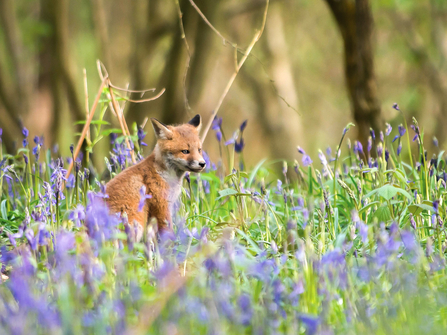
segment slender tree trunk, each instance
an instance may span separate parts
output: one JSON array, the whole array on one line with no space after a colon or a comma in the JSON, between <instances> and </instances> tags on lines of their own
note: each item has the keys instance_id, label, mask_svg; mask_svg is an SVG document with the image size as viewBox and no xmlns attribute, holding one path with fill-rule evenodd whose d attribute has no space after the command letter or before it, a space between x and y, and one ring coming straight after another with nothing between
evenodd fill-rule
<instances>
[{"instance_id":1,"label":"slender tree trunk","mask_svg":"<svg viewBox=\"0 0 447 335\"><path fill-rule=\"evenodd\" d=\"M370 127L376 131L380 129L382 124L381 110L380 103L377 96L377 87L374 68L372 42L373 20L369 0L325 0L329 7L336 21L338 27L342 35L344 46L344 60L346 81L354 119L358 128L358 137L365 147L369 133Z\"/></svg>"}]
</instances>

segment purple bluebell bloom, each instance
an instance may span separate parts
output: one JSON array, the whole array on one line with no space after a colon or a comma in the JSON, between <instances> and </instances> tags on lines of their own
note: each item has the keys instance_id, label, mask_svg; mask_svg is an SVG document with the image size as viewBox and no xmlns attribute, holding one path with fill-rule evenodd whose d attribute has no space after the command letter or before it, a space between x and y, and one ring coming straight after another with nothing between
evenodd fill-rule
<instances>
[{"instance_id":1,"label":"purple bluebell bloom","mask_svg":"<svg viewBox=\"0 0 447 335\"><path fill-rule=\"evenodd\" d=\"M354 152L363 153L363 147L360 141L355 141L354 148Z\"/></svg>"},{"instance_id":2,"label":"purple bluebell bloom","mask_svg":"<svg viewBox=\"0 0 447 335\"><path fill-rule=\"evenodd\" d=\"M313 163L312 159L306 154L304 154L302 158L302 162L304 167L308 166Z\"/></svg>"},{"instance_id":3,"label":"purple bluebell bloom","mask_svg":"<svg viewBox=\"0 0 447 335\"><path fill-rule=\"evenodd\" d=\"M367 149L368 153L371 151L372 147L372 139L371 135L368 139L367 144Z\"/></svg>"},{"instance_id":4,"label":"purple bluebell bloom","mask_svg":"<svg viewBox=\"0 0 447 335\"><path fill-rule=\"evenodd\" d=\"M300 320L306 327L307 332L305 333L308 335L313 335L317 333L319 324L320 324L320 320L319 318L315 316L301 314L299 318L300 318Z\"/></svg>"},{"instance_id":5,"label":"purple bluebell bloom","mask_svg":"<svg viewBox=\"0 0 447 335\"><path fill-rule=\"evenodd\" d=\"M138 212L141 212L143 209L146 203L146 199L148 199L152 198L152 195L148 194L146 194L146 187L144 184L139 191L140 195L140 199L138 207Z\"/></svg>"},{"instance_id":6,"label":"purple bluebell bloom","mask_svg":"<svg viewBox=\"0 0 447 335\"><path fill-rule=\"evenodd\" d=\"M439 212L439 202L441 201L437 200L434 200L433 203L433 209L436 214L440 213Z\"/></svg>"},{"instance_id":7,"label":"purple bluebell bloom","mask_svg":"<svg viewBox=\"0 0 447 335\"><path fill-rule=\"evenodd\" d=\"M318 156L320 160L322 165L325 166L328 164L327 160L323 153L324 152L319 151Z\"/></svg>"},{"instance_id":8,"label":"purple bluebell bloom","mask_svg":"<svg viewBox=\"0 0 447 335\"><path fill-rule=\"evenodd\" d=\"M399 137L399 135L396 135L392 141L394 143Z\"/></svg>"},{"instance_id":9,"label":"purple bluebell bloom","mask_svg":"<svg viewBox=\"0 0 447 335\"><path fill-rule=\"evenodd\" d=\"M398 128L399 136L401 137L405 134L406 130L406 129L402 124L398 126Z\"/></svg>"},{"instance_id":10,"label":"purple bluebell bloom","mask_svg":"<svg viewBox=\"0 0 447 335\"><path fill-rule=\"evenodd\" d=\"M241 137L239 141L240 142L235 141L235 152L239 153L242 152L243 149L245 145L243 138Z\"/></svg>"},{"instance_id":11,"label":"purple bluebell bloom","mask_svg":"<svg viewBox=\"0 0 447 335\"><path fill-rule=\"evenodd\" d=\"M250 297L246 294L242 294L239 298L238 301L238 305L240 309L240 323L245 326L251 325L250 324L253 314Z\"/></svg>"},{"instance_id":12,"label":"purple bluebell bloom","mask_svg":"<svg viewBox=\"0 0 447 335\"><path fill-rule=\"evenodd\" d=\"M68 219L73 221L76 227L81 227L81 221L85 220L85 209L83 205L82 204L78 204L76 208L69 213Z\"/></svg>"},{"instance_id":13,"label":"purple bluebell bloom","mask_svg":"<svg viewBox=\"0 0 447 335\"><path fill-rule=\"evenodd\" d=\"M245 129L247 125L248 120L247 120L243 121L243 122L240 126L240 130L242 133Z\"/></svg>"},{"instance_id":14,"label":"purple bluebell bloom","mask_svg":"<svg viewBox=\"0 0 447 335\"><path fill-rule=\"evenodd\" d=\"M433 143L435 147L438 147L439 143L437 138L435 137L433 137Z\"/></svg>"},{"instance_id":15,"label":"purple bluebell bloom","mask_svg":"<svg viewBox=\"0 0 447 335\"><path fill-rule=\"evenodd\" d=\"M388 123L386 123L386 130L385 135L388 136L389 136L392 130L392 126Z\"/></svg>"},{"instance_id":16,"label":"purple bluebell bloom","mask_svg":"<svg viewBox=\"0 0 447 335\"><path fill-rule=\"evenodd\" d=\"M147 144L142 140L144 139L146 135L144 131L140 126L138 129L137 135L138 137L138 142L140 147L143 146L147 146Z\"/></svg>"},{"instance_id":17,"label":"purple bluebell bloom","mask_svg":"<svg viewBox=\"0 0 447 335\"><path fill-rule=\"evenodd\" d=\"M25 138L27 138L29 134L29 132L27 128L25 126L22 130L22 133Z\"/></svg>"},{"instance_id":18,"label":"purple bluebell bloom","mask_svg":"<svg viewBox=\"0 0 447 335\"><path fill-rule=\"evenodd\" d=\"M399 107L397 103L394 103L392 107L397 110L399 111L400 110Z\"/></svg>"},{"instance_id":19,"label":"purple bluebell bloom","mask_svg":"<svg viewBox=\"0 0 447 335\"><path fill-rule=\"evenodd\" d=\"M373 129L371 127L370 129L370 134L372 138L373 141L375 141L375 133Z\"/></svg>"}]
</instances>

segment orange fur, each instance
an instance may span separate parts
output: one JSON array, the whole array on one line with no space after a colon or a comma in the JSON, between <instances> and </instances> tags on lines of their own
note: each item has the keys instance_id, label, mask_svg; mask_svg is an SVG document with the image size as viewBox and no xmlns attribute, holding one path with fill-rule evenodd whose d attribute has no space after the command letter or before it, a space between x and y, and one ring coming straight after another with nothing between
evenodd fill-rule
<instances>
[{"instance_id":1,"label":"orange fur","mask_svg":"<svg viewBox=\"0 0 447 335\"><path fill-rule=\"evenodd\" d=\"M157 138L157 143L151 155L137 164L125 169L106 184L106 193L110 196L106 199L111 212L117 213L126 213L130 224L138 223L143 229L150 219L155 218L158 223L158 229L160 233L172 229L172 207L177 200L181 190L181 184L186 171L195 172L201 172L206 165L201 153L201 143L199 137L199 131L201 123L200 115L197 115L188 123L177 126L166 126L155 119L151 119ZM140 191L144 185L147 193L153 197L146 199L143 210L138 213L138 207L140 200Z\"/></svg>"}]
</instances>

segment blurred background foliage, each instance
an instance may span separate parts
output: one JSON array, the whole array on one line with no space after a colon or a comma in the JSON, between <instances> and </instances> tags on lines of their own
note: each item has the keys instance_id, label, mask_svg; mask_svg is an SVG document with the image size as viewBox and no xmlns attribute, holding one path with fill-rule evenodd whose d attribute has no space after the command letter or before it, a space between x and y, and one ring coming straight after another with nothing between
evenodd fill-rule
<instances>
[{"instance_id":1,"label":"blurred background foliage","mask_svg":"<svg viewBox=\"0 0 447 335\"><path fill-rule=\"evenodd\" d=\"M224 119L223 126L228 138L243 120L247 119L245 160L250 164L266 158L297 158L296 146L300 145L310 152L337 144L344 126L352 120L363 137L371 127L384 129L384 121L397 125L403 121L391 104L397 101L407 117L416 116L428 136L437 136L442 146L446 140L447 108L446 58L447 54L447 0L271 0L264 34L240 72L219 113ZM96 66L96 58L104 62L113 84L131 89L166 88L164 95L156 101L140 104L126 103L125 113L128 124L142 124L146 117L155 117L166 123L184 122L198 112L207 121L234 70L235 50L208 27L188 0L179 0L189 54L182 33L176 1L120 0L0 0L0 126L3 130L3 142L9 151L20 145L22 124L29 128L31 136L44 134L46 144L59 142L62 153L66 155L77 131L74 122L85 118L84 67L88 77L88 97L91 106L100 82ZM227 40L245 50L261 23L265 7L265 0L196 0L197 6ZM211 132L204 145L213 157L219 151L214 136ZM149 147L153 144L152 130L147 124ZM108 112L108 120L116 128L117 120ZM98 150L108 151L108 140ZM184 81L189 56L189 67Z\"/></svg>"}]
</instances>

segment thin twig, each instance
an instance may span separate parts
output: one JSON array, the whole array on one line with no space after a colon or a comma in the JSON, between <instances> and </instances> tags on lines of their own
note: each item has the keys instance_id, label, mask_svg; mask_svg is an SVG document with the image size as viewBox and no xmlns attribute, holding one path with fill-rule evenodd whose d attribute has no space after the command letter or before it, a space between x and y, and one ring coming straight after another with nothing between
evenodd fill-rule
<instances>
[{"instance_id":1,"label":"thin twig","mask_svg":"<svg viewBox=\"0 0 447 335\"><path fill-rule=\"evenodd\" d=\"M156 90L155 88L148 89L144 90L131 90L127 88L121 88L110 83L110 86L113 88L118 90L127 92L132 93L139 93L152 92Z\"/></svg>"},{"instance_id":2,"label":"thin twig","mask_svg":"<svg viewBox=\"0 0 447 335\"><path fill-rule=\"evenodd\" d=\"M239 72L244 63L248 57L253 48L256 43L260 38L264 30L266 21L269 4L269 0L267 0L262 23L261 29L256 33L254 37L243 56L237 67L235 71L231 77L220 98L216 107L203 132L201 139L202 143L203 143L211 126L213 121L219 110L224 100ZM193 0L188 0L191 2Z\"/></svg>"},{"instance_id":3,"label":"thin twig","mask_svg":"<svg viewBox=\"0 0 447 335\"><path fill-rule=\"evenodd\" d=\"M96 109L101 96L103 89L107 83L108 77L105 77L102 82L100 86L96 97L88 118L84 126L83 130L79 139L75 150L73 154L73 159L68 167L66 176L69 176L73 168L76 159L82 146L82 144L84 140L88 130ZM65 182L62 187L62 191L65 186Z\"/></svg>"},{"instance_id":4,"label":"thin twig","mask_svg":"<svg viewBox=\"0 0 447 335\"><path fill-rule=\"evenodd\" d=\"M158 94L153 97L146 99L137 100L127 99L129 98L124 98L126 102L127 101L135 103L140 103L152 101L157 99L164 93L166 89L164 87Z\"/></svg>"},{"instance_id":5,"label":"thin twig","mask_svg":"<svg viewBox=\"0 0 447 335\"><path fill-rule=\"evenodd\" d=\"M188 42L187 41L182 18L184 16L183 15L181 11L180 5L178 0L175 0L177 11L179 18L179 22L181 33L181 37L185 44L185 45L188 55L186 62L184 75L183 76L183 84L184 100L185 106L188 111L192 109L191 108L188 101L186 85L186 81L190 66L191 54Z\"/></svg>"},{"instance_id":6,"label":"thin twig","mask_svg":"<svg viewBox=\"0 0 447 335\"><path fill-rule=\"evenodd\" d=\"M88 119L89 115L89 105L88 96L88 92L87 75L85 67L83 70L84 82L84 89L85 99L85 103L86 119ZM88 128L86 136L86 139L88 143L91 143L90 134L90 129Z\"/></svg>"}]
</instances>

